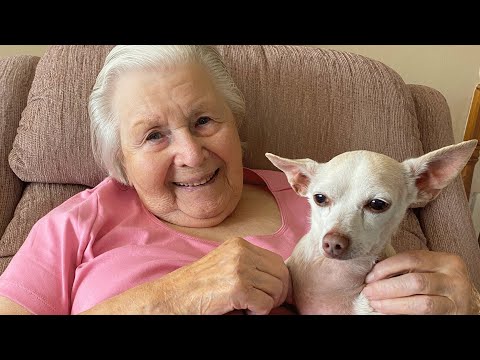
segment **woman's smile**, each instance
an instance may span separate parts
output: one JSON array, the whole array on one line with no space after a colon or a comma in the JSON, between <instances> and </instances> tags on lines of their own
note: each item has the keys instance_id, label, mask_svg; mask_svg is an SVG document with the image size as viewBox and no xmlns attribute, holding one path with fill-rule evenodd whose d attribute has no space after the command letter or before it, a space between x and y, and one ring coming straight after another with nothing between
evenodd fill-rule
<instances>
[{"instance_id":1,"label":"woman's smile","mask_svg":"<svg viewBox=\"0 0 480 360\"><path fill-rule=\"evenodd\" d=\"M198 188L204 187L207 185L214 183L220 170L219 168L213 172L199 179L194 179L186 181L178 182L171 182L175 185L182 188L185 188L185 190L194 190Z\"/></svg>"}]
</instances>

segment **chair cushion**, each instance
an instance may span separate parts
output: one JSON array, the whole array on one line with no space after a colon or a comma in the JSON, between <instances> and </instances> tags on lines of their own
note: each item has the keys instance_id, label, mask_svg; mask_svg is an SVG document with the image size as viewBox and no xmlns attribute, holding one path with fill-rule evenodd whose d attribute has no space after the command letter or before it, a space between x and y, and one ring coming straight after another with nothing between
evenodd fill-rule
<instances>
[{"instance_id":1,"label":"chair cushion","mask_svg":"<svg viewBox=\"0 0 480 360\"><path fill-rule=\"evenodd\" d=\"M77 185L51 184L31 183L26 186L22 196L15 211L14 217L9 224L0 240L0 258L8 258L16 253L25 240L32 226L42 217L47 214L50 210L59 205L72 196L88 187Z\"/></svg>"},{"instance_id":2,"label":"chair cushion","mask_svg":"<svg viewBox=\"0 0 480 360\"><path fill-rule=\"evenodd\" d=\"M10 168L8 162L8 156L12 147L22 112L26 105L28 93L34 76L35 70L39 57L23 55L21 56L13 56L0 59L0 190L0 236L1 236L12 217L16 206L21 196L23 188L23 184Z\"/></svg>"},{"instance_id":3,"label":"chair cushion","mask_svg":"<svg viewBox=\"0 0 480 360\"><path fill-rule=\"evenodd\" d=\"M112 46L50 46L39 62L28 100L9 159L10 165L19 178L26 182L36 182L95 185L107 175L95 163L90 146L89 120L87 107L89 95L106 56Z\"/></svg>"}]
</instances>

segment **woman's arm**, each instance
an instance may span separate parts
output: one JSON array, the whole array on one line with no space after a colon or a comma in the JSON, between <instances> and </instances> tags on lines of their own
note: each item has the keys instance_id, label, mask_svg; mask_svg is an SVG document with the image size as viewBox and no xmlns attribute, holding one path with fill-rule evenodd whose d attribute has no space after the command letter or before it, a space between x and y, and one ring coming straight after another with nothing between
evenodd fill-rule
<instances>
[{"instance_id":1,"label":"woman's arm","mask_svg":"<svg viewBox=\"0 0 480 360\"><path fill-rule=\"evenodd\" d=\"M0 315L31 315L31 314L27 309L16 303L5 297L1 296L0 297Z\"/></svg>"},{"instance_id":2,"label":"woman's arm","mask_svg":"<svg viewBox=\"0 0 480 360\"><path fill-rule=\"evenodd\" d=\"M254 245L241 238L234 238L225 242L196 262L178 269L158 279L139 285L100 303L81 314L224 314L237 309L244 309L251 313L260 314L268 314L272 309L281 305L286 299L289 286L289 272L281 256L270 251Z\"/></svg>"}]
</instances>

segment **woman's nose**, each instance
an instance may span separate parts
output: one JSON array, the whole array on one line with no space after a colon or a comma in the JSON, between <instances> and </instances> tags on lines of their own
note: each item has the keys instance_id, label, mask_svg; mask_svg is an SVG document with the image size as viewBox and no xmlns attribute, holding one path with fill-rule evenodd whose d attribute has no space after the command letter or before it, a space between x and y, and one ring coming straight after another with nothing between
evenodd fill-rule
<instances>
[{"instance_id":1,"label":"woman's nose","mask_svg":"<svg viewBox=\"0 0 480 360\"><path fill-rule=\"evenodd\" d=\"M173 136L175 152L174 159L174 164L179 167L181 166L196 167L201 166L204 161L208 156L208 151L204 147L202 139L193 135L188 129L185 128L181 129L177 129L176 133Z\"/></svg>"}]
</instances>

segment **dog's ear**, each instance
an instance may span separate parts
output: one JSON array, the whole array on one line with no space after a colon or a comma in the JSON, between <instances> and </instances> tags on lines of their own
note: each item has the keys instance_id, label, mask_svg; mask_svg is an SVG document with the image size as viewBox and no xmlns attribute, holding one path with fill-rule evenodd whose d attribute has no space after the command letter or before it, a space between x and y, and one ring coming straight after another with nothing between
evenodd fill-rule
<instances>
[{"instance_id":1,"label":"dog's ear","mask_svg":"<svg viewBox=\"0 0 480 360\"><path fill-rule=\"evenodd\" d=\"M266 157L279 169L284 172L291 186L298 195L307 196L307 189L313 175L314 175L316 162L310 159L289 159L280 157L270 153L265 153Z\"/></svg>"},{"instance_id":2,"label":"dog's ear","mask_svg":"<svg viewBox=\"0 0 480 360\"><path fill-rule=\"evenodd\" d=\"M420 207L424 206L430 201L437 197L441 190L454 180L462 170L471 156L477 144L477 140L468 140L455 145L450 145L428 153L420 157L406 160L402 163L406 169L408 175L415 184L417 191L416 199L415 196L410 207Z\"/></svg>"}]
</instances>

